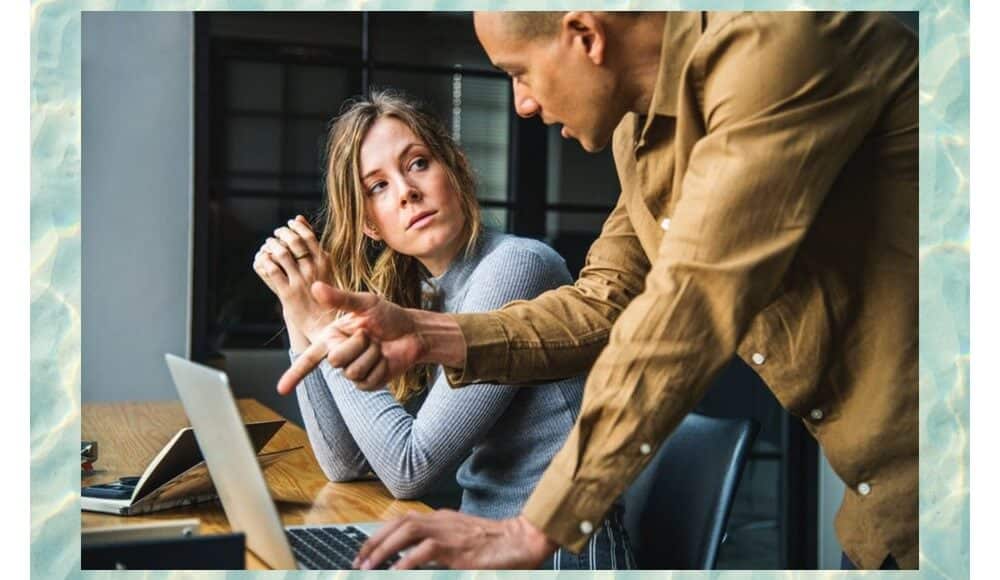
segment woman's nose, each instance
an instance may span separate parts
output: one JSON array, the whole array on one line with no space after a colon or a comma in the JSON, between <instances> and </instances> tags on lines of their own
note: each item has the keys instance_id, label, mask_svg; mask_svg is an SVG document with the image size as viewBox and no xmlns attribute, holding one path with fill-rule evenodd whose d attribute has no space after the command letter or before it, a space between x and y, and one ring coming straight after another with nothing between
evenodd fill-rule
<instances>
[{"instance_id":1,"label":"woman's nose","mask_svg":"<svg viewBox=\"0 0 1000 580\"><path fill-rule=\"evenodd\" d=\"M403 197L401 195L401 203L404 207L408 203L414 202L418 202L422 198L422 194L416 187L409 186L405 189Z\"/></svg>"}]
</instances>

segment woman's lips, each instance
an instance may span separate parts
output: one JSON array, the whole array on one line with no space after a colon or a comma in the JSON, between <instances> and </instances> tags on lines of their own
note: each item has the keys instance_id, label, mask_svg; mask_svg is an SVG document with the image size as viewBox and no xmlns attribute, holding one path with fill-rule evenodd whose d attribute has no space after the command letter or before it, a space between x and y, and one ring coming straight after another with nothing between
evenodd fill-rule
<instances>
[{"instance_id":1,"label":"woman's lips","mask_svg":"<svg viewBox=\"0 0 1000 580\"><path fill-rule=\"evenodd\" d=\"M425 214L422 214L413 221L409 225L408 229L420 228L426 224L435 216L437 212L435 211L433 212L429 212Z\"/></svg>"}]
</instances>

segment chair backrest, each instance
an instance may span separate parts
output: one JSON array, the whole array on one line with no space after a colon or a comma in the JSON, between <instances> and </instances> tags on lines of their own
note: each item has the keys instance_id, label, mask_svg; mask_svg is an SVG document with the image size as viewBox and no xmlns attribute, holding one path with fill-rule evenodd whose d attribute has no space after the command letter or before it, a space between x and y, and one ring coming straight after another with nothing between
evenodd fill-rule
<instances>
[{"instance_id":1,"label":"chair backrest","mask_svg":"<svg viewBox=\"0 0 1000 580\"><path fill-rule=\"evenodd\" d=\"M718 419L690 413L657 452L653 459L625 493L625 524L640 569L713 569L737 488L752 443L760 427L752 419Z\"/></svg>"}]
</instances>

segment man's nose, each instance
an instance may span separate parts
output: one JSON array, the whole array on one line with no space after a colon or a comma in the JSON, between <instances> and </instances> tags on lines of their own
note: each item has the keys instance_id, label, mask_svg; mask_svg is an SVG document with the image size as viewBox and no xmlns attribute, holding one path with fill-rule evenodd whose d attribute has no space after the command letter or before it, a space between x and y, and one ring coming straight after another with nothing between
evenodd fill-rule
<instances>
[{"instance_id":1,"label":"man's nose","mask_svg":"<svg viewBox=\"0 0 1000 580\"><path fill-rule=\"evenodd\" d=\"M536 100L528 94L526 90L520 86L518 82L514 80L513 87L514 104L516 113L520 116L525 118L529 118L538 114L540 107Z\"/></svg>"}]
</instances>

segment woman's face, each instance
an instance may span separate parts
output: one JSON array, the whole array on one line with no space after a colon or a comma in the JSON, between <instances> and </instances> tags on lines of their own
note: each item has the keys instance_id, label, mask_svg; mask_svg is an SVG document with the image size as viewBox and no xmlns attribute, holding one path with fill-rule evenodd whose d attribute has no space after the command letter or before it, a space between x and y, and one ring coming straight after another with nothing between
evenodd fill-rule
<instances>
[{"instance_id":1,"label":"woman's face","mask_svg":"<svg viewBox=\"0 0 1000 580\"><path fill-rule=\"evenodd\" d=\"M362 141L360 159L366 213L369 223L364 225L365 235L385 242L394 251L417 258L435 276L443 273L464 243L462 236L465 220L456 190L444 165L406 124L393 117L381 117L375 121Z\"/></svg>"}]
</instances>

